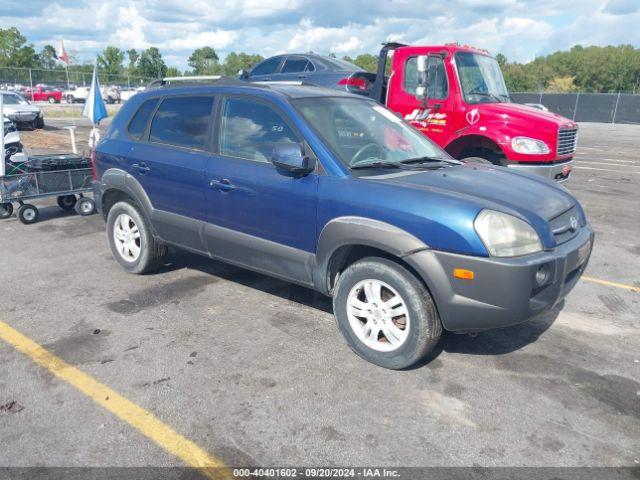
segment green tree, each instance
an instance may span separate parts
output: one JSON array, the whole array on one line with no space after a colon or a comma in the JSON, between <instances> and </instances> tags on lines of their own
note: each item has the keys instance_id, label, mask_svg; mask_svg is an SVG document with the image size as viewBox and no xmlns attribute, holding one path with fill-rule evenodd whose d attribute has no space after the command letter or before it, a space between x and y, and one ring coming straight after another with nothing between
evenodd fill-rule
<instances>
[{"instance_id":1,"label":"green tree","mask_svg":"<svg viewBox=\"0 0 640 480\"><path fill-rule=\"evenodd\" d=\"M241 69L248 70L255 65L264 59L261 55L255 54L249 54L242 52L238 54L231 52L226 56L223 66L223 74L229 76L236 76Z\"/></svg>"},{"instance_id":2,"label":"green tree","mask_svg":"<svg viewBox=\"0 0 640 480\"><path fill-rule=\"evenodd\" d=\"M180 70L176 67L171 66L173 67L168 67L166 71L166 76L169 77L177 77L181 76L181 74Z\"/></svg>"},{"instance_id":3,"label":"green tree","mask_svg":"<svg viewBox=\"0 0 640 480\"><path fill-rule=\"evenodd\" d=\"M377 68L378 60L378 56L369 54L360 54L353 59L347 56L343 57L343 60L353 63L358 66L367 71L375 73Z\"/></svg>"},{"instance_id":4,"label":"green tree","mask_svg":"<svg viewBox=\"0 0 640 480\"><path fill-rule=\"evenodd\" d=\"M188 64L192 69L193 74L197 75L212 74L216 74L220 72L221 68L219 64L219 57L213 48L207 46L195 50L188 59Z\"/></svg>"},{"instance_id":5,"label":"green tree","mask_svg":"<svg viewBox=\"0 0 640 480\"><path fill-rule=\"evenodd\" d=\"M107 46L101 55L98 55L98 65L106 74L113 75L117 75L121 73L123 68L121 63L124 61L125 53L118 48L111 46Z\"/></svg>"},{"instance_id":6,"label":"green tree","mask_svg":"<svg viewBox=\"0 0 640 480\"><path fill-rule=\"evenodd\" d=\"M143 51L142 51L138 60L138 71L141 76L152 78L160 78L166 76L167 67L158 48L154 47L151 47Z\"/></svg>"},{"instance_id":7,"label":"green tree","mask_svg":"<svg viewBox=\"0 0 640 480\"><path fill-rule=\"evenodd\" d=\"M0 29L0 66L11 67L36 67L38 63L38 59L33 45L27 43L27 39L22 35L16 27L12 27L5 29Z\"/></svg>"},{"instance_id":8,"label":"green tree","mask_svg":"<svg viewBox=\"0 0 640 480\"><path fill-rule=\"evenodd\" d=\"M137 63L139 59L140 55L136 49L133 48L126 51L127 55L129 61L127 69L129 74L131 75L136 74L137 70Z\"/></svg>"},{"instance_id":9,"label":"green tree","mask_svg":"<svg viewBox=\"0 0 640 480\"><path fill-rule=\"evenodd\" d=\"M41 51L38 55L38 63L39 67L46 69L54 69L58 66L57 59L57 54L55 48L51 45L48 44L43 47Z\"/></svg>"}]
</instances>

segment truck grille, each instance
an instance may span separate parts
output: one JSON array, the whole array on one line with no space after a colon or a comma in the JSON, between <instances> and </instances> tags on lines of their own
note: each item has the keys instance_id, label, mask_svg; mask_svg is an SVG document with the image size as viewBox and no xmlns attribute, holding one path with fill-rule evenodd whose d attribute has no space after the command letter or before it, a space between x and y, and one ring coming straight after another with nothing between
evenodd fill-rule
<instances>
[{"instance_id":1,"label":"truck grille","mask_svg":"<svg viewBox=\"0 0 640 480\"><path fill-rule=\"evenodd\" d=\"M557 244L559 245L568 241L575 237L578 233L581 227L580 224L580 217L575 206L565 212L550 220L550 226Z\"/></svg>"},{"instance_id":2,"label":"truck grille","mask_svg":"<svg viewBox=\"0 0 640 480\"><path fill-rule=\"evenodd\" d=\"M565 155L572 154L575 152L577 144L577 127L572 129L559 129L558 136L557 155Z\"/></svg>"}]
</instances>

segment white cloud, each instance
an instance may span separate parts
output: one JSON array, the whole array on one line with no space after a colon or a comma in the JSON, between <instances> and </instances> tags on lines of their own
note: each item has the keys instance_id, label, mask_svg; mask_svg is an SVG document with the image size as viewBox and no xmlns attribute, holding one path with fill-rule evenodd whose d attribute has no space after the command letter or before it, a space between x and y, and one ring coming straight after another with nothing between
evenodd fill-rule
<instances>
[{"instance_id":1,"label":"white cloud","mask_svg":"<svg viewBox=\"0 0 640 480\"><path fill-rule=\"evenodd\" d=\"M377 52L382 41L400 41L412 44L434 44L456 41L503 53L511 60L523 61L580 43L601 45L627 43L640 46L640 2L636 0L583 0L579 2L559 2L555 0L421 0L285 0L82 0L52 3L43 8L31 8L22 0L1 0L0 5L0 25L17 27L39 48L48 43L57 45L63 37L68 50L77 50L82 59L89 60L109 44L123 49L156 46L167 60L181 68L186 68L186 58L195 47L212 46L222 56L231 51L243 51L268 56L276 53L312 50L319 53L335 53L341 56Z\"/></svg>"}]
</instances>

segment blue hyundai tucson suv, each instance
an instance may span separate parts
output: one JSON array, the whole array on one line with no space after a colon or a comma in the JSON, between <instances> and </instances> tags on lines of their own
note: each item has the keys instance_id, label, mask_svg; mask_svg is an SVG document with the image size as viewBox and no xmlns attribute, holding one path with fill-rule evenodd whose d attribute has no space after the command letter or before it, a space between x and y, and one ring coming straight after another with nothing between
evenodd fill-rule
<instances>
[{"instance_id":1,"label":"blue hyundai tucson suv","mask_svg":"<svg viewBox=\"0 0 640 480\"><path fill-rule=\"evenodd\" d=\"M573 288L587 265L595 236L579 203L565 188L543 178L481 163L456 161L397 116L371 100L352 94L311 86L250 84L231 79L205 83L181 84L173 79L132 97L117 114L95 152L96 180L93 185L97 205L106 220L108 241L115 258L127 272L142 274L159 268L170 245L315 289L331 297L338 326L352 350L367 360L386 368L401 369L421 361L436 345L443 330L472 332L520 323L556 305Z\"/></svg>"}]
</instances>

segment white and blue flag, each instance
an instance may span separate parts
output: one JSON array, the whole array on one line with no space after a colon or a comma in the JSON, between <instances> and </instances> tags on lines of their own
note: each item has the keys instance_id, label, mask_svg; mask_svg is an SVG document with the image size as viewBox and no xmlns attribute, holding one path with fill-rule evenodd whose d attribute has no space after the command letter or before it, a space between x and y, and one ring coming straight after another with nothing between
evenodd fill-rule
<instances>
[{"instance_id":1,"label":"white and blue flag","mask_svg":"<svg viewBox=\"0 0 640 480\"><path fill-rule=\"evenodd\" d=\"M97 60L94 66L93 75L91 87L85 103L82 115L90 119L94 126L99 124L100 120L107 117L106 107L103 99L98 79L97 70Z\"/></svg>"}]
</instances>

